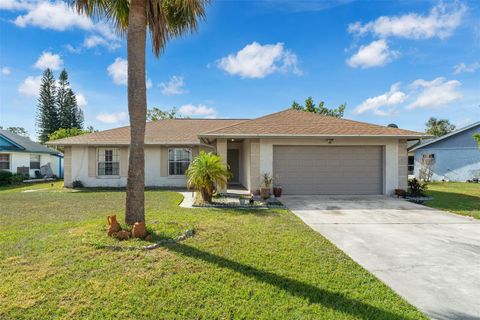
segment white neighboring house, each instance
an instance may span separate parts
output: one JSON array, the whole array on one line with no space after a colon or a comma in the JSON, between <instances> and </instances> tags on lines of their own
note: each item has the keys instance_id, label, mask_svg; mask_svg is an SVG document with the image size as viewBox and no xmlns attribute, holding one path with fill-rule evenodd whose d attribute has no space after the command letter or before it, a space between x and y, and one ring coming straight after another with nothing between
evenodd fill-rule
<instances>
[{"instance_id":1,"label":"white neighboring house","mask_svg":"<svg viewBox=\"0 0 480 320\"><path fill-rule=\"evenodd\" d=\"M63 154L56 150L52 149L30 140L29 138L18 135L5 130L0 130L0 170L5 170L14 173L28 171L30 177L35 178L36 176L35 172L40 170L41 167L49 164L54 176L63 177Z\"/></svg>"}]
</instances>

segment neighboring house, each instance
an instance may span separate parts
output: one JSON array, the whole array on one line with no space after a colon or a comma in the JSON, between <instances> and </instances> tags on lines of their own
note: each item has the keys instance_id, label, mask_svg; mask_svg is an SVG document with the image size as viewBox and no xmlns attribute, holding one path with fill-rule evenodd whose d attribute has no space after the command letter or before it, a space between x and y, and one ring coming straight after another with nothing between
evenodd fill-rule
<instances>
[{"instance_id":1,"label":"neighboring house","mask_svg":"<svg viewBox=\"0 0 480 320\"><path fill-rule=\"evenodd\" d=\"M147 122L145 138L145 180L147 186L175 186L186 187L185 172L191 160L202 150L217 152L228 164L233 174L232 183L239 183L252 192L260 188L261 174L268 173L276 178L275 184L282 186L285 194L392 194L395 188L407 188L407 141L426 136L422 133L358 122L289 109L252 120L226 119L178 119ZM79 180L87 187L121 187L126 185L130 136L130 127L115 129L62 139L49 143L65 147L65 186L72 186L72 181Z\"/></svg>"},{"instance_id":2,"label":"neighboring house","mask_svg":"<svg viewBox=\"0 0 480 320\"><path fill-rule=\"evenodd\" d=\"M414 174L418 179L420 176L420 172L428 169L432 171L432 175L431 180L436 181L444 180L451 181L466 181L475 178L480 178L480 150L477 143L473 137L474 133L480 133L480 121L438 138L425 141L409 150L410 153L414 153L414 164L415 170Z\"/></svg>"},{"instance_id":3,"label":"neighboring house","mask_svg":"<svg viewBox=\"0 0 480 320\"><path fill-rule=\"evenodd\" d=\"M40 171L40 168L45 165L49 165L54 175L61 178L63 175L63 154L56 150L44 146L38 143L32 141L28 138L0 129L0 170L6 170L15 173L23 173L28 174L32 178L36 177L35 171Z\"/></svg>"}]
</instances>

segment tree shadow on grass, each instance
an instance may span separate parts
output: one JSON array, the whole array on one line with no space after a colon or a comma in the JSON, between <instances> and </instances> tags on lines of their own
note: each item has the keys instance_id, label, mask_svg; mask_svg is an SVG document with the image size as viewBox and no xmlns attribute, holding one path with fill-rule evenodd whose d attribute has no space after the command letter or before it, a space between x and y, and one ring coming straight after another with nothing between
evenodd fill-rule
<instances>
[{"instance_id":1,"label":"tree shadow on grass","mask_svg":"<svg viewBox=\"0 0 480 320\"><path fill-rule=\"evenodd\" d=\"M398 315L389 311L378 308L357 300L347 297L343 294L337 293L279 275L243 264L181 243L167 244L165 246L168 250L176 252L182 255L210 263L222 268L226 268L257 280L277 287L288 292L292 295L302 297L308 299L310 303L320 304L326 307L345 313L349 314L360 319L389 319L393 320L408 319L404 316Z\"/></svg>"},{"instance_id":2,"label":"tree shadow on grass","mask_svg":"<svg viewBox=\"0 0 480 320\"><path fill-rule=\"evenodd\" d=\"M427 206L451 212L470 216L480 220L480 197L470 195L462 194L451 192L440 191L434 190L428 190L427 193L428 195L433 197L433 200L428 201L425 203ZM460 213L457 211L463 211L466 213ZM480 184L479 187L480 190Z\"/></svg>"}]
</instances>

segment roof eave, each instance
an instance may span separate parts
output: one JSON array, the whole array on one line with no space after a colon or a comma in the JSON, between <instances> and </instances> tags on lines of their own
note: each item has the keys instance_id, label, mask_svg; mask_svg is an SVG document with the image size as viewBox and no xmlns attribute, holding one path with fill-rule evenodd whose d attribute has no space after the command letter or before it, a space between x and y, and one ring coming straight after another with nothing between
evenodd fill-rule
<instances>
[{"instance_id":1,"label":"roof eave","mask_svg":"<svg viewBox=\"0 0 480 320\"><path fill-rule=\"evenodd\" d=\"M386 138L409 139L416 139L425 138L429 135L421 135L417 134L407 135L373 135L351 134L346 134L342 135L336 134L322 134L308 135L276 134L218 134L210 133L208 134L200 134L199 137L225 138L333 138L337 137L342 138Z\"/></svg>"}]
</instances>

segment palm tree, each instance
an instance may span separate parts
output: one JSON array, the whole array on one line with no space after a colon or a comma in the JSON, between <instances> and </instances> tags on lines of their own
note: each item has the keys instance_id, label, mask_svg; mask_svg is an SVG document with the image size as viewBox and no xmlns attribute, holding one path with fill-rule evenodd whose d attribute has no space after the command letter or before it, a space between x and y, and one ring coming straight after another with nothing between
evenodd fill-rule
<instances>
[{"instance_id":1,"label":"palm tree","mask_svg":"<svg viewBox=\"0 0 480 320\"><path fill-rule=\"evenodd\" d=\"M210 203L211 201L215 186L222 188L226 186L228 180L231 176L227 166L219 155L211 153L206 153L205 151L201 151L199 155L192 162L186 172L188 187L193 187L196 191L200 192L204 201Z\"/></svg>"},{"instance_id":2,"label":"palm tree","mask_svg":"<svg viewBox=\"0 0 480 320\"><path fill-rule=\"evenodd\" d=\"M205 7L209 0L69 0L70 3L76 7L77 11L94 17L105 18L113 22L118 32L127 35L128 79L128 104L130 123L130 150L127 188L125 220L127 224L144 221L144 184L145 180L144 165L144 145L146 114L146 81L145 58L147 27L150 32L153 50L157 58L165 47L167 42L174 37L180 36L188 32L197 30L198 20L205 17Z\"/></svg>"}]
</instances>

